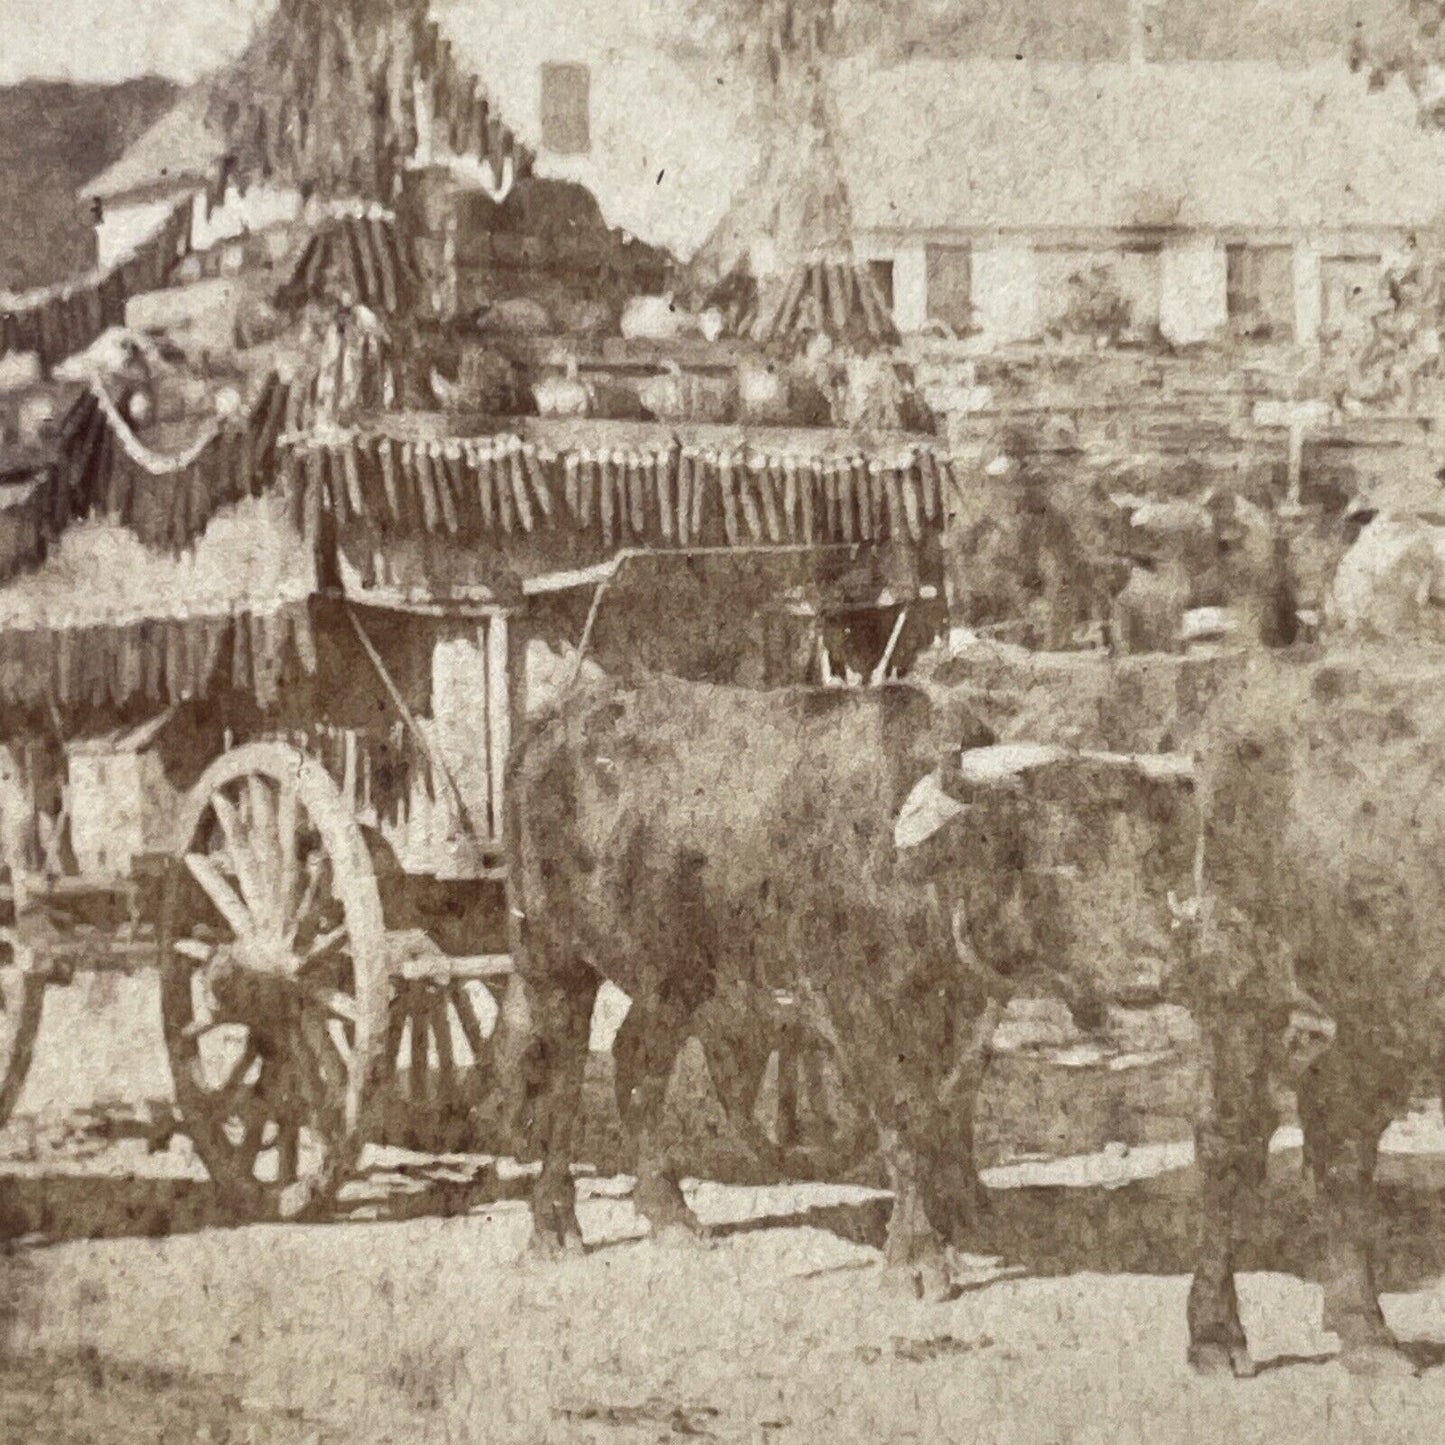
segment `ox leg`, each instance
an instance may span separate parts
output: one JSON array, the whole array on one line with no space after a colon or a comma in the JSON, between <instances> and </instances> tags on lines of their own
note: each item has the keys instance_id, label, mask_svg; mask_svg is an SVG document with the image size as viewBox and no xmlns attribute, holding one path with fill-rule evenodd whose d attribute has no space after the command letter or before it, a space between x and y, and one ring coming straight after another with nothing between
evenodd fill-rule
<instances>
[{"instance_id":1,"label":"ox leg","mask_svg":"<svg viewBox=\"0 0 1445 1445\"><path fill-rule=\"evenodd\" d=\"M1196 1159L1201 1178L1196 1261L1188 1302L1189 1362L1199 1373L1250 1376L1255 1371L1240 1318L1234 1276L1234 1257L1238 1231L1251 1204L1257 1208L1268 1162L1268 1145L1275 1121L1268 1088L1270 1054L1277 1023L1266 1011L1258 1014L1227 1012L1206 1019L1202 1034L1202 1107L1195 1131Z\"/></svg>"},{"instance_id":2,"label":"ox leg","mask_svg":"<svg viewBox=\"0 0 1445 1445\"><path fill-rule=\"evenodd\" d=\"M660 1138L669 1082L678 1053L687 1040L691 1010L643 1009L634 1004L613 1045L618 1112L635 1151L637 1184L633 1196L635 1206L647 1220L654 1234L700 1236L704 1229L684 1197L677 1171Z\"/></svg>"},{"instance_id":3,"label":"ox leg","mask_svg":"<svg viewBox=\"0 0 1445 1445\"><path fill-rule=\"evenodd\" d=\"M1374 1176L1379 1139L1389 1121L1390 1104L1376 1084L1382 1072L1339 1043L1309 1070L1300 1088L1300 1112L1326 1240L1324 1268L1324 1323L1341 1338L1341 1361L1351 1372L1366 1374L1411 1374L1415 1366L1401 1350L1380 1309L1372 1259L1375 1207Z\"/></svg>"},{"instance_id":4,"label":"ox leg","mask_svg":"<svg viewBox=\"0 0 1445 1445\"><path fill-rule=\"evenodd\" d=\"M753 1116L759 1090L775 1041L769 1021L756 1015L745 1015L710 1025L703 1040L711 1082L730 1125L753 1156L759 1170L770 1180L782 1171L784 1153L759 1126Z\"/></svg>"},{"instance_id":5,"label":"ox leg","mask_svg":"<svg viewBox=\"0 0 1445 1445\"><path fill-rule=\"evenodd\" d=\"M839 992L826 1004L812 999L819 1030L833 1045L849 1092L868 1102L893 1198L884 1247L884 1287L926 1300L948 1299L952 1290L950 1259L940 1226L956 1236L972 1219L982 1191L974 1169L972 1116L987 1049L999 1011L995 1004L970 1011L932 989L885 1005L860 993Z\"/></svg>"},{"instance_id":6,"label":"ox leg","mask_svg":"<svg viewBox=\"0 0 1445 1445\"><path fill-rule=\"evenodd\" d=\"M572 1148L581 1106L592 1011L599 981L593 972L579 965L554 975L528 980L528 1000L535 1033L523 1062L526 1098L543 1166L532 1195L533 1249L546 1255L581 1249L582 1238L575 1207L575 1188L571 1174Z\"/></svg>"},{"instance_id":7,"label":"ox leg","mask_svg":"<svg viewBox=\"0 0 1445 1445\"><path fill-rule=\"evenodd\" d=\"M878 1101L886 1106L874 1114L879 1126L879 1143L894 1200L885 1240L885 1287L934 1302L947 1297L952 1283L945 1242L939 1230L941 1201L937 1186L940 1150L939 1123L942 1112L938 1100L926 1090L930 1080L897 1062L907 1057L906 1047L895 1052L892 1098ZM972 1108L972 1097L954 1101L955 1107ZM971 1157L964 1166L971 1168Z\"/></svg>"},{"instance_id":8,"label":"ox leg","mask_svg":"<svg viewBox=\"0 0 1445 1445\"><path fill-rule=\"evenodd\" d=\"M920 1299L936 1301L946 1298L951 1290L952 1278L945 1244L927 1209L928 1184L925 1160L906 1127L882 1126L879 1131L879 1143L894 1200L888 1223L884 1251L884 1288Z\"/></svg>"}]
</instances>

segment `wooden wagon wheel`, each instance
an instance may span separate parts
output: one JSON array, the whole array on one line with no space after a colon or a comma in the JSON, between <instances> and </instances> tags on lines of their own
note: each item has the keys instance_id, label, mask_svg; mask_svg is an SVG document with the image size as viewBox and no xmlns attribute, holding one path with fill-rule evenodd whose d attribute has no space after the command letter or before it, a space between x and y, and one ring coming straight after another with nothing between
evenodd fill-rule
<instances>
[{"instance_id":1,"label":"wooden wagon wheel","mask_svg":"<svg viewBox=\"0 0 1445 1445\"><path fill-rule=\"evenodd\" d=\"M45 989L45 979L29 967L19 948L11 942L11 959L0 967L0 1127L7 1122L24 1086L33 1055L34 1045L41 1018Z\"/></svg>"},{"instance_id":2,"label":"wooden wagon wheel","mask_svg":"<svg viewBox=\"0 0 1445 1445\"><path fill-rule=\"evenodd\" d=\"M781 1026L755 1096L753 1116L780 1154L784 1172L792 1178L840 1180L852 1176L875 1149L875 1132L865 1111L847 1097L829 1045L802 1026L787 1024Z\"/></svg>"},{"instance_id":3,"label":"wooden wagon wheel","mask_svg":"<svg viewBox=\"0 0 1445 1445\"><path fill-rule=\"evenodd\" d=\"M160 934L163 1022L180 1115L200 1157L230 1205L252 1217L291 1218L325 1207L356 1162L385 1036L389 991L382 910L374 870L359 826L323 766L285 743L244 744L212 763L184 802Z\"/></svg>"},{"instance_id":4,"label":"wooden wagon wheel","mask_svg":"<svg viewBox=\"0 0 1445 1445\"><path fill-rule=\"evenodd\" d=\"M509 993L513 981L501 977L409 976L404 966L395 981L383 1061L385 1083L382 1137L387 1143L433 1153L462 1152L480 1148L498 1152L511 1146L507 1133L505 1085L515 1024L508 1016L516 1011Z\"/></svg>"}]
</instances>

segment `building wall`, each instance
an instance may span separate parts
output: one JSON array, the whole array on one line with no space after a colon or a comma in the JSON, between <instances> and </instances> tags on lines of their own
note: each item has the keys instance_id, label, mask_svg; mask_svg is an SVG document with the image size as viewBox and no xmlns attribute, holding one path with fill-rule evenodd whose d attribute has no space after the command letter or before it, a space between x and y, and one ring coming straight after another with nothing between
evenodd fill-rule
<instances>
[{"instance_id":1,"label":"building wall","mask_svg":"<svg viewBox=\"0 0 1445 1445\"><path fill-rule=\"evenodd\" d=\"M243 194L234 186L229 189L223 202L207 215L204 196L196 197L192 223L194 249L201 250L248 233L295 220L301 212L301 199L298 191L264 186L252 186Z\"/></svg>"},{"instance_id":2,"label":"building wall","mask_svg":"<svg viewBox=\"0 0 1445 1445\"><path fill-rule=\"evenodd\" d=\"M1192 345L1213 339L1227 326L1227 266L1225 249L1215 236L1191 236L1165 244L1161 254L1160 331L1165 340L1177 345Z\"/></svg>"},{"instance_id":3,"label":"building wall","mask_svg":"<svg viewBox=\"0 0 1445 1445\"><path fill-rule=\"evenodd\" d=\"M751 104L742 102L741 82L727 69L679 59L682 33L670 8L645 4L620 5L614 0L553 0L548 6L518 6L510 0L462 0L433 9L460 54L485 80L493 103L525 143L536 151L538 175L577 181L593 192L609 224L687 258L707 239L753 172L758 151L746 131ZM580 154L555 154L542 145L543 65L573 63L588 66L588 150Z\"/></svg>"},{"instance_id":4,"label":"building wall","mask_svg":"<svg viewBox=\"0 0 1445 1445\"><path fill-rule=\"evenodd\" d=\"M1318 243L1307 240L1295 245L1293 260L1295 315L1295 340L1297 345L1314 347L1319 341L1323 300L1322 287L1321 256Z\"/></svg>"},{"instance_id":5,"label":"building wall","mask_svg":"<svg viewBox=\"0 0 1445 1445\"><path fill-rule=\"evenodd\" d=\"M126 256L162 226L176 204L176 197L127 205L123 203L107 204L96 227L97 265L102 270L108 269Z\"/></svg>"},{"instance_id":6,"label":"building wall","mask_svg":"<svg viewBox=\"0 0 1445 1445\"><path fill-rule=\"evenodd\" d=\"M1068 329L1074 320L1071 314L1079 294L1080 283L1092 291L1097 278L1127 306L1130 320L1123 334L1144 339L1153 335L1159 324L1161 308L1161 266L1158 252L1136 250L1102 244L1064 248L1040 247L1036 249L1040 320L1045 329Z\"/></svg>"},{"instance_id":7,"label":"building wall","mask_svg":"<svg viewBox=\"0 0 1445 1445\"><path fill-rule=\"evenodd\" d=\"M202 251L222 242L297 218L302 204L297 191L255 185L244 194L232 186L221 205L208 209L205 195L198 191L192 201L192 246ZM118 262L161 227L181 197L173 196L130 204L123 201L107 203L96 229L99 268L104 269Z\"/></svg>"},{"instance_id":8,"label":"building wall","mask_svg":"<svg viewBox=\"0 0 1445 1445\"><path fill-rule=\"evenodd\" d=\"M997 343L1035 339L1041 332L1038 268L1034 248L1026 241L1008 239L976 248L973 257L973 289L976 323L985 337Z\"/></svg>"},{"instance_id":9,"label":"building wall","mask_svg":"<svg viewBox=\"0 0 1445 1445\"><path fill-rule=\"evenodd\" d=\"M894 318L904 335L922 331L945 299L931 294L929 252L967 250L967 265L949 268L947 306L957 316L959 275L964 276L971 310L969 326L985 345L1034 340L1062 322L1071 297L1070 277L1101 265L1129 304L1133 320L1125 335L1145 340L1153 330L1174 346L1208 343L1243 321L1230 315L1228 254L1235 249L1283 252L1288 262L1281 279L1283 314L1293 344L1309 348L1342 341L1342 333L1358 337L1367 329L1366 313L1379 302L1382 267L1400 261L1404 232L1373 231L1366 233L1323 233L1291 239L1276 235L1242 237L1193 232L1168 239L1156 250L1127 245L1107 235L1076 237L1067 246L1045 235L946 239L864 234L854 241L860 259L887 263L891 266Z\"/></svg>"}]
</instances>

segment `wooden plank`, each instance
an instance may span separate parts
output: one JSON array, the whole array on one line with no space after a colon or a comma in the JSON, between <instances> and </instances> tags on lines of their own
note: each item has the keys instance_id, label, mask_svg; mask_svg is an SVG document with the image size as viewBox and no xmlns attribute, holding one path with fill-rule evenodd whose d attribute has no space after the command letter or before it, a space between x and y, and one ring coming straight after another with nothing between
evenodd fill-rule
<instances>
[{"instance_id":1,"label":"wooden plank","mask_svg":"<svg viewBox=\"0 0 1445 1445\"><path fill-rule=\"evenodd\" d=\"M406 960L405 977L414 982L422 981L437 984L470 980L482 980L508 977L517 971L512 954L449 956L440 952Z\"/></svg>"}]
</instances>

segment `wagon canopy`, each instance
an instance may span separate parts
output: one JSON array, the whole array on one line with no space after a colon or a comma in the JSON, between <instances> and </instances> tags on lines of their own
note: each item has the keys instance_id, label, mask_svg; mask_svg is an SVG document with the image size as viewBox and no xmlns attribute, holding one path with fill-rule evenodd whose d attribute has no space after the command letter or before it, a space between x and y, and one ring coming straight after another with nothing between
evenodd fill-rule
<instances>
[{"instance_id":1,"label":"wagon canopy","mask_svg":"<svg viewBox=\"0 0 1445 1445\"><path fill-rule=\"evenodd\" d=\"M38 568L12 580L0 593L0 705L27 708L121 705L144 696L159 705L201 696L219 682L244 690L268 706L292 661L311 671L314 657L308 602L316 586L315 556L305 539L289 525L278 494L242 501L215 518L192 550L177 555L147 547L130 528L115 520L92 519L69 527Z\"/></svg>"},{"instance_id":2,"label":"wagon canopy","mask_svg":"<svg viewBox=\"0 0 1445 1445\"><path fill-rule=\"evenodd\" d=\"M500 435L494 422L391 412L346 430L318 420L318 373L259 367L233 408L194 429L169 455L157 455L138 439L101 381L88 388L60 424L57 463L1 507L0 706L116 707L142 698L170 704L228 685L269 706L288 667L315 668L307 602L320 591L398 606L515 605L543 579L587 578L633 552L770 553L857 567L858 555L902 557L907 565L885 568L895 597L919 591L919 555L937 547L953 465L927 438L901 434L860 439L842 431L514 419Z\"/></svg>"}]
</instances>

